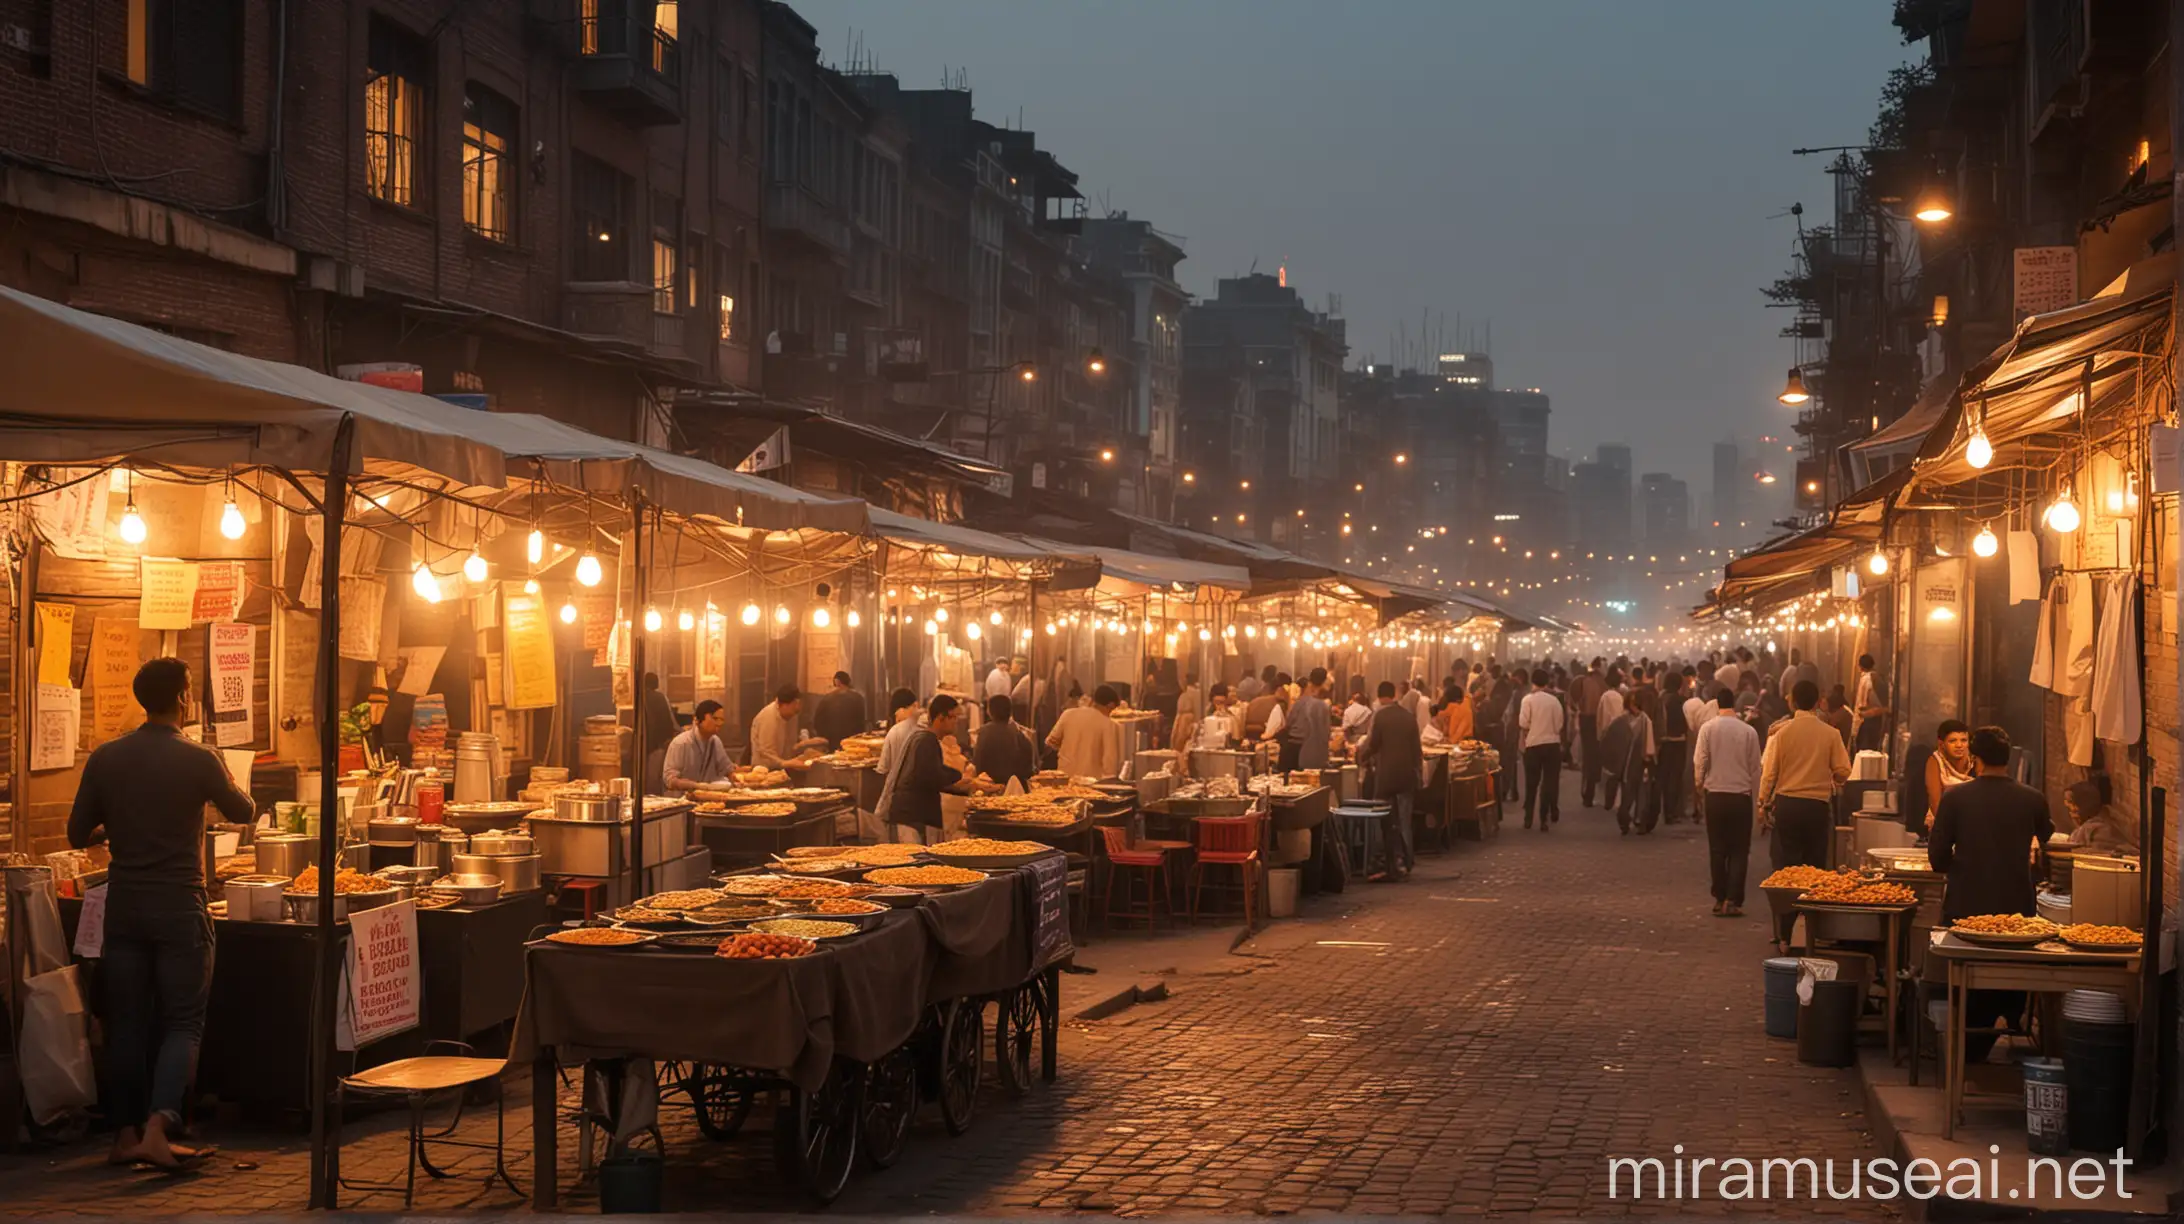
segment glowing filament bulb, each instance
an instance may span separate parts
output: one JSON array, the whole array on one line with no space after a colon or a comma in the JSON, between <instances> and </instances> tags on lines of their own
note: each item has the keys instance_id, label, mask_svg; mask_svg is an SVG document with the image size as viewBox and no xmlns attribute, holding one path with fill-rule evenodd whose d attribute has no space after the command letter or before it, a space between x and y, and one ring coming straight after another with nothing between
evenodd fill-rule
<instances>
[{"instance_id":1,"label":"glowing filament bulb","mask_svg":"<svg viewBox=\"0 0 2184 1224\"><path fill-rule=\"evenodd\" d=\"M420 564L413 568L412 586L416 594L430 603L439 603L442 597L438 580L427 566Z\"/></svg>"},{"instance_id":2,"label":"glowing filament bulb","mask_svg":"<svg viewBox=\"0 0 2184 1224\"><path fill-rule=\"evenodd\" d=\"M785 626L791 623L793 618L788 608L784 605L777 605L774 613L774 617L777 624Z\"/></svg>"},{"instance_id":3,"label":"glowing filament bulb","mask_svg":"<svg viewBox=\"0 0 2184 1224\"><path fill-rule=\"evenodd\" d=\"M656 607L647 607L643 619L644 627L647 632L658 632L663 623L662 615Z\"/></svg>"},{"instance_id":4,"label":"glowing filament bulb","mask_svg":"<svg viewBox=\"0 0 2184 1224\"><path fill-rule=\"evenodd\" d=\"M832 622L832 614L828 608L821 606L814 608L812 615L812 622L815 627L822 629L828 628Z\"/></svg>"},{"instance_id":5,"label":"glowing filament bulb","mask_svg":"<svg viewBox=\"0 0 2184 1224\"><path fill-rule=\"evenodd\" d=\"M541 530L535 528L530 531L527 540L527 557L529 564L535 566L541 563L544 555L545 538Z\"/></svg>"},{"instance_id":6,"label":"glowing filament bulb","mask_svg":"<svg viewBox=\"0 0 2184 1224\"><path fill-rule=\"evenodd\" d=\"M973 642L980 639L982 635L982 628L977 622L973 621L966 624L965 629L965 637Z\"/></svg>"},{"instance_id":7,"label":"glowing filament bulb","mask_svg":"<svg viewBox=\"0 0 2184 1224\"><path fill-rule=\"evenodd\" d=\"M232 495L226 500L220 520L220 531L223 537L230 540L239 540L245 535L247 525L239 506Z\"/></svg>"},{"instance_id":8,"label":"glowing filament bulb","mask_svg":"<svg viewBox=\"0 0 2184 1224\"><path fill-rule=\"evenodd\" d=\"M1972 547L1975 554L1981 557L1992 557L1998 552L1998 541L1990 526L1983 526L1973 540Z\"/></svg>"},{"instance_id":9,"label":"glowing filament bulb","mask_svg":"<svg viewBox=\"0 0 2184 1224\"><path fill-rule=\"evenodd\" d=\"M567 601L562 606L559 613L560 619L564 624L575 624L579 614L577 607L573 601Z\"/></svg>"},{"instance_id":10,"label":"glowing filament bulb","mask_svg":"<svg viewBox=\"0 0 2184 1224\"><path fill-rule=\"evenodd\" d=\"M677 619L677 626L680 631L687 632L694 630L696 622L695 613L689 609L685 609L679 612Z\"/></svg>"},{"instance_id":11,"label":"glowing filament bulb","mask_svg":"<svg viewBox=\"0 0 2184 1224\"><path fill-rule=\"evenodd\" d=\"M762 615L760 607L754 603L748 603L741 609L740 616L741 623L746 626L754 626L758 624Z\"/></svg>"},{"instance_id":12,"label":"glowing filament bulb","mask_svg":"<svg viewBox=\"0 0 2184 1224\"><path fill-rule=\"evenodd\" d=\"M1994 453L1993 448L1981 425L1975 424L1967 441L1965 451L1966 462L1975 469L1984 469L1991 463Z\"/></svg>"},{"instance_id":13,"label":"glowing filament bulb","mask_svg":"<svg viewBox=\"0 0 2184 1224\"><path fill-rule=\"evenodd\" d=\"M488 575L488 565L484 558L475 550L463 562L462 573L466 580L473 583L479 583L485 581Z\"/></svg>"},{"instance_id":14,"label":"glowing filament bulb","mask_svg":"<svg viewBox=\"0 0 2184 1224\"><path fill-rule=\"evenodd\" d=\"M140 545L144 543L148 534L146 526L132 500L126 504L124 513L118 525L118 533L121 539L132 545Z\"/></svg>"},{"instance_id":15,"label":"glowing filament bulb","mask_svg":"<svg viewBox=\"0 0 2184 1224\"><path fill-rule=\"evenodd\" d=\"M861 624L861 615L856 609L850 609L845 616L845 622L847 626L852 629L858 628Z\"/></svg>"},{"instance_id":16,"label":"glowing filament bulb","mask_svg":"<svg viewBox=\"0 0 2184 1224\"><path fill-rule=\"evenodd\" d=\"M603 579L603 568L598 558L589 551L580 557L575 570L577 581L585 587L597 587Z\"/></svg>"}]
</instances>

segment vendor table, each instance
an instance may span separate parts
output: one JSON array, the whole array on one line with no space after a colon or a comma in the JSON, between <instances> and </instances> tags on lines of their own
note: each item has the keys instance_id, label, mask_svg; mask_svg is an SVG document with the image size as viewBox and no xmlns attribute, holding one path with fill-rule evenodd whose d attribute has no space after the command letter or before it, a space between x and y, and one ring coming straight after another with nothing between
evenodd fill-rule
<instances>
[{"instance_id":1,"label":"vendor table","mask_svg":"<svg viewBox=\"0 0 2184 1224\"><path fill-rule=\"evenodd\" d=\"M2140 949L2112 953L2084 951L2053 941L2028 948L1986 946L1969 943L1943 929L1932 933L1931 953L1948 966L1949 1020L1943 1051L1945 1090L1943 1137L1951 1139L1965 1100L1965 1011L1968 994L1974 990L1991 990L2056 993L2082 989L2112 992L2124 998L2129 1012L2137 1013Z\"/></svg>"},{"instance_id":2,"label":"vendor table","mask_svg":"<svg viewBox=\"0 0 2184 1224\"><path fill-rule=\"evenodd\" d=\"M791 848L837 844L837 818L849 809L848 804L836 804L795 816L781 817L741 817L731 814L700 813L695 817L700 841L712 852L715 870L732 870L760 865Z\"/></svg>"},{"instance_id":3,"label":"vendor table","mask_svg":"<svg viewBox=\"0 0 2184 1224\"><path fill-rule=\"evenodd\" d=\"M1898 1012L1901 987L1899 972L1906 927L1911 916L1920 906L1916 901L1897 906L1846 906L1806 901L1801 898L1794 902L1795 909L1809 914L1874 917L1880 920L1882 933L1879 970L1883 981L1885 1004L1883 1024L1886 1034L1886 1046L1892 1061L1896 1054L1899 1031Z\"/></svg>"},{"instance_id":4,"label":"vendor table","mask_svg":"<svg viewBox=\"0 0 2184 1224\"><path fill-rule=\"evenodd\" d=\"M921 905L891 912L873 929L800 959L741 962L662 948L606 949L537 944L524 957L528 989L510 1059L533 1064L534 1207L550 1211L556 1204L558 1067L565 1063L633 1057L720 1065L773 1076L804 1092L819 1090L836 1058L873 1063L910 1040L926 1008L938 1001L1007 991L1048 970L1054 948L1039 949L1040 890L1034 870L1002 871L975 887L929 896ZM1046 1025L1044 1059L1051 1067L1056 1033Z\"/></svg>"},{"instance_id":5,"label":"vendor table","mask_svg":"<svg viewBox=\"0 0 2184 1224\"><path fill-rule=\"evenodd\" d=\"M791 765L789 772L801 775L797 785L843 790L848 796L851 806L869 811L876 805L883 782L875 762L867 764L847 764L824 761L815 761L801 768Z\"/></svg>"}]
</instances>

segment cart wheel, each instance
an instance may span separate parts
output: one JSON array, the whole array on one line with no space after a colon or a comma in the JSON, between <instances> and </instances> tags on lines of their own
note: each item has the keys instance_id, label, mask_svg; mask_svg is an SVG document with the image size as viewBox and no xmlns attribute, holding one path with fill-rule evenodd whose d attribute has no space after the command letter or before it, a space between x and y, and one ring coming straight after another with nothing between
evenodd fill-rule
<instances>
[{"instance_id":1,"label":"cart wheel","mask_svg":"<svg viewBox=\"0 0 2184 1224\"><path fill-rule=\"evenodd\" d=\"M971 999L960 999L950 1008L943 1036L940 1067L941 1077L940 1101L944 1122L951 1135L963 1135L971 1124L982 1073L983 1051L983 1002Z\"/></svg>"},{"instance_id":2,"label":"cart wheel","mask_svg":"<svg viewBox=\"0 0 2184 1224\"><path fill-rule=\"evenodd\" d=\"M869 1163L880 1170L892 1167L902 1153L916 1113L918 1102L917 1057L909 1042L872 1063L867 1072L859 1126L860 1140Z\"/></svg>"},{"instance_id":3,"label":"cart wheel","mask_svg":"<svg viewBox=\"0 0 2184 1224\"><path fill-rule=\"evenodd\" d=\"M1022 1094L1031 1087L1034 1049L1043 1010L1039 978L1035 978L1006 995L997 1010L994 1037L995 1060L1000 1082L1012 1094Z\"/></svg>"},{"instance_id":4,"label":"cart wheel","mask_svg":"<svg viewBox=\"0 0 2184 1224\"><path fill-rule=\"evenodd\" d=\"M777 1110L775 1126L776 1159L781 1170L793 1178L820 1207L831 1203L845 1186L856 1160L860 1110L865 1073L863 1066L837 1058L817 1092L786 1088L787 1105Z\"/></svg>"},{"instance_id":5,"label":"cart wheel","mask_svg":"<svg viewBox=\"0 0 2184 1224\"><path fill-rule=\"evenodd\" d=\"M724 1141L734 1138L747 1120L755 1101L755 1093L747 1077L728 1067L715 1064L694 1064L684 1085L691 1098L700 1130L708 1138L715 1141Z\"/></svg>"}]
</instances>

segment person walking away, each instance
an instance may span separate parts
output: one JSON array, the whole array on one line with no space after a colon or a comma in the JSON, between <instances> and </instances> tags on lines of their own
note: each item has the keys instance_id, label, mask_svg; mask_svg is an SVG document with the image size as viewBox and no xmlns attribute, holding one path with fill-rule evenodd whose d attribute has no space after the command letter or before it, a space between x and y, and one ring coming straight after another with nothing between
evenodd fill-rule
<instances>
[{"instance_id":1,"label":"person walking away","mask_svg":"<svg viewBox=\"0 0 2184 1224\"><path fill-rule=\"evenodd\" d=\"M1120 731L1110 716L1119 703L1118 695L1109 685L1096 686L1090 705L1075 706L1061 713L1047 739L1048 746L1056 750L1059 769L1074 780L1080 778L1109 779L1118 776L1122 762Z\"/></svg>"},{"instance_id":2,"label":"person walking away","mask_svg":"<svg viewBox=\"0 0 2184 1224\"><path fill-rule=\"evenodd\" d=\"M1605 661L1596 655L1585 670L1577 675L1571 684L1570 701L1577 729L1576 745L1580 768L1581 804L1589 809L1597 790L1600 771L1599 737L1600 733L1599 702L1607 687L1602 670Z\"/></svg>"},{"instance_id":3,"label":"person walking away","mask_svg":"<svg viewBox=\"0 0 2184 1224\"><path fill-rule=\"evenodd\" d=\"M720 702L706 698L696 704L692 725L677 735L669 744L664 757L662 774L665 792L687 792L728 779L733 766L720 735L727 716Z\"/></svg>"},{"instance_id":4,"label":"person walking away","mask_svg":"<svg viewBox=\"0 0 2184 1224\"><path fill-rule=\"evenodd\" d=\"M1761 751L1757 733L1749 725L1733 717L1708 719L1699 731L1693 748L1694 778L1701 805L1708 844L1709 873L1716 917L1742 917L1754 820L1754 797L1761 771ZM1717 692L1717 709L1722 709L1733 699L1726 689Z\"/></svg>"},{"instance_id":5,"label":"person walking away","mask_svg":"<svg viewBox=\"0 0 2184 1224\"><path fill-rule=\"evenodd\" d=\"M1694 750L1699 735L1703 732L1703 728L1720 710L1717 690L1697 688L1698 682L1694 674L1688 696L1683 704L1685 720ZM1692 808L1694 818L1704 824L1703 800L1694 789Z\"/></svg>"},{"instance_id":6,"label":"person walking away","mask_svg":"<svg viewBox=\"0 0 2184 1224\"><path fill-rule=\"evenodd\" d=\"M1372 715L1372 704L1365 694L1361 684L1351 695L1349 702L1341 712L1340 726L1346 741L1353 749L1365 734Z\"/></svg>"},{"instance_id":7,"label":"person walking away","mask_svg":"<svg viewBox=\"0 0 2184 1224\"><path fill-rule=\"evenodd\" d=\"M1770 857L1774 869L1797 865L1826 866L1834 824L1832 805L1833 794L1850 775L1850 758L1834 728L1817 717L1818 685L1802 681L1792 687L1796 714L1766 739L1763 751L1761 781L1756 800L1761 813L1759 829L1770 834ZM1778 920L1777 943L1786 946L1791 921Z\"/></svg>"},{"instance_id":8,"label":"person walking away","mask_svg":"<svg viewBox=\"0 0 2184 1224\"><path fill-rule=\"evenodd\" d=\"M1661 677L1661 721L1655 802L1663 822L1673 823L1684 814L1685 790L1690 774L1690 733L1680 671L1666 670Z\"/></svg>"},{"instance_id":9,"label":"person walking away","mask_svg":"<svg viewBox=\"0 0 2184 1224\"><path fill-rule=\"evenodd\" d=\"M843 741L865 730L868 722L866 699L853 685L851 676L845 670L834 673L831 690L818 699L812 721L814 734L824 740L828 751L838 751Z\"/></svg>"},{"instance_id":10,"label":"person walking away","mask_svg":"<svg viewBox=\"0 0 2184 1224\"><path fill-rule=\"evenodd\" d=\"M1323 668L1315 667L1307 675L1302 694L1292 704L1286 720L1286 732L1293 749L1296 769L1325 770L1329 762L1333 729L1332 712L1324 696L1329 676Z\"/></svg>"},{"instance_id":11,"label":"person walking away","mask_svg":"<svg viewBox=\"0 0 2184 1224\"><path fill-rule=\"evenodd\" d=\"M1376 709L1365 739L1355 753L1360 767L1371 771L1371 796L1390 805L1382 820L1382 870L1367 879L1382 882L1398 882L1405 878L1413 863L1411 810L1423 763L1420 735L1416 720L1397 702L1396 685L1385 680L1378 685Z\"/></svg>"},{"instance_id":12,"label":"person walking away","mask_svg":"<svg viewBox=\"0 0 2184 1224\"><path fill-rule=\"evenodd\" d=\"M958 702L952 696L938 695L927 704L925 726L917 726L915 716L905 721L912 727L892 771L886 776L876 809L885 824L916 831L928 842L939 840L944 834L945 818L941 793L962 780L962 772L947 765L941 739L954 734Z\"/></svg>"},{"instance_id":13,"label":"person walking away","mask_svg":"<svg viewBox=\"0 0 2184 1224\"><path fill-rule=\"evenodd\" d=\"M1028 789L1037 767L1035 746L1030 731L1013 720L1014 708L1011 699L1004 694L987 698L987 722L978 734L972 759L976 773L1004 786L1013 779Z\"/></svg>"},{"instance_id":14,"label":"person walking away","mask_svg":"<svg viewBox=\"0 0 2184 1224\"><path fill-rule=\"evenodd\" d=\"M2108 776L2101 776L2072 784L2065 792L2065 807L2073 825L2069 843L2074 847L2102 854L2137 856L2141 855L2141 841L2135 821L2131 821L2110 805Z\"/></svg>"},{"instance_id":15,"label":"person walking away","mask_svg":"<svg viewBox=\"0 0 2184 1224\"><path fill-rule=\"evenodd\" d=\"M2005 729L1987 725L1970 734L1968 749L1977 766L1976 778L1948 790L1939 803L1928 846L1929 862L1947 879L1939 918L1944 926L1964 917L1993 914L2037 914L2030 863L2054 831L2045 795L2008 777L2011 742ZM1971 991L1964 1007L1967 1028L1993 1028L2004 1018L2021 1014L2024 1000L2020 991ZM1969 1062L1984 1062L1998 1034L1967 1033L1965 1056Z\"/></svg>"},{"instance_id":16,"label":"person walking away","mask_svg":"<svg viewBox=\"0 0 2184 1224\"><path fill-rule=\"evenodd\" d=\"M646 721L644 767L647 788L650 793L661 793L665 790L663 770L667 746L680 731L672 705L662 690L657 673L647 671L644 677Z\"/></svg>"},{"instance_id":17,"label":"person walking away","mask_svg":"<svg viewBox=\"0 0 2184 1224\"><path fill-rule=\"evenodd\" d=\"M1559 819L1558 804L1565 711L1562 699L1549 690L1550 674L1542 667L1531 674L1534 690L1521 701L1518 717L1526 782L1525 828L1532 827L1536 808L1540 831L1545 832Z\"/></svg>"},{"instance_id":18,"label":"person walking away","mask_svg":"<svg viewBox=\"0 0 2184 1224\"><path fill-rule=\"evenodd\" d=\"M1857 751L1885 751L1887 724L1890 713L1885 687L1875 671L1875 660L1870 653L1860 655L1858 662L1859 673L1853 698L1853 736Z\"/></svg>"},{"instance_id":19,"label":"person walking away","mask_svg":"<svg viewBox=\"0 0 2184 1224\"><path fill-rule=\"evenodd\" d=\"M1659 704L1656 690L1649 686L1640 686L1632 690L1621 721L1628 724L1629 750L1622 763L1618 801L1614 808L1619 829L1626 834L1634 830L1642 836L1652 831L1657 812L1653 796L1658 787L1655 771L1658 758Z\"/></svg>"},{"instance_id":20,"label":"person walking away","mask_svg":"<svg viewBox=\"0 0 2184 1224\"><path fill-rule=\"evenodd\" d=\"M69 845L81 849L104 840L110 853L101 980L115 1134L108 1161L113 1164L146 1164L171 1172L193 1165L212 1153L176 1142L201 1043L213 971L214 932L206 901L203 862L206 805L234 824L251 823L254 806L235 784L222 758L182 735L191 689L191 671L182 660L165 656L143 663L132 680L133 695L146 714L140 728L94 749L85 763L66 828Z\"/></svg>"}]
</instances>

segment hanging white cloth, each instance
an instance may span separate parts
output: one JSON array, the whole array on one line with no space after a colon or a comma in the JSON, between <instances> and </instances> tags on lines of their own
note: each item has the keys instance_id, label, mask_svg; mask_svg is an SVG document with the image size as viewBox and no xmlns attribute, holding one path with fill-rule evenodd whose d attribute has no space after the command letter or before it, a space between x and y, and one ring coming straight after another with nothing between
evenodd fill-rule
<instances>
[{"instance_id":1,"label":"hanging white cloth","mask_svg":"<svg viewBox=\"0 0 2184 1224\"><path fill-rule=\"evenodd\" d=\"M2082 695L2065 697L2063 711L2067 761L2070 765L2089 769L2093 765L2094 721L2089 699Z\"/></svg>"},{"instance_id":2,"label":"hanging white cloth","mask_svg":"<svg viewBox=\"0 0 2184 1224\"><path fill-rule=\"evenodd\" d=\"M2055 686L2055 631L2062 581L2058 576L2042 596L2035 629L2033 655L2028 679L2032 684L2052 690Z\"/></svg>"},{"instance_id":3,"label":"hanging white cloth","mask_svg":"<svg viewBox=\"0 0 2184 1224\"><path fill-rule=\"evenodd\" d=\"M2142 715L2137 617L2138 576L2128 571L2102 579L2099 640L2096 651L2091 702L2094 734L2100 739L2121 744L2137 743L2142 731Z\"/></svg>"},{"instance_id":4,"label":"hanging white cloth","mask_svg":"<svg viewBox=\"0 0 2184 1224\"><path fill-rule=\"evenodd\" d=\"M2094 585L2091 573L2078 572L2066 575L2066 605L2063 610L2064 634L2056 659L2055 692L2078 697L2089 697L2093 688L2093 673L2096 632L2096 612L2093 594Z\"/></svg>"},{"instance_id":5,"label":"hanging white cloth","mask_svg":"<svg viewBox=\"0 0 2184 1224\"><path fill-rule=\"evenodd\" d=\"M2009 566L2009 602L2013 604L2041 597L2039 554L2039 540L2035 532L2011 530L2006 534Z\"/></svg>"}]
</instances>

